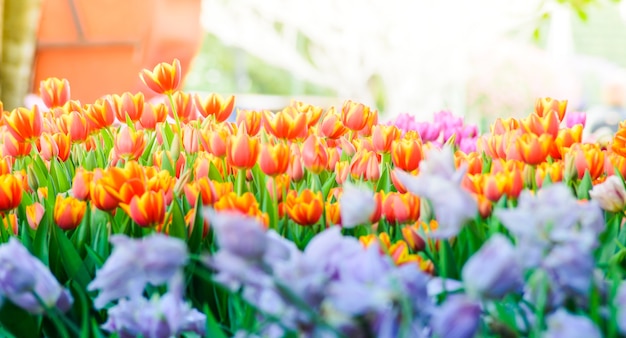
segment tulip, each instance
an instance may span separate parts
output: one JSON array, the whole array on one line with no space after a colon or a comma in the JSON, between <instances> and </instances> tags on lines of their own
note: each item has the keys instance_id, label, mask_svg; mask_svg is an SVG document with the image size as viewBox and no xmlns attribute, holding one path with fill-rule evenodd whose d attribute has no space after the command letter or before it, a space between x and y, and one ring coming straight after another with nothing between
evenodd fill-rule
<instances>
[{"instance_id":1,"label":"tulip","mask_svg":"<svg viewBox=\"0 0 626 338\"><path fill-rule=\"evenodd\" d=\"M188 230L187 234L188 238L191 238L195 225L196 208L191 208L185 216L185 222L187 226ZM208 219L203 219L203 222L202 239L206 238L207 235L210 228L210 225Z\"/></svg>"},{"instance_id":2,"label":"tulip","mask_svg":"<svg viewBox=\"0 0 626 338\"><path fill-rule=\"evenodd\" d=\"M198 129L192 125L187 124L182 127L182 142L184 150L188 154L193 154L198 152L200 146L199 137L199 133L200 133Z\"/></svg>"},{"instance_id":3,"label":"tulip","mask_svg":"<svg viewBox=\"0 0 626 338\"><path fill-rule=\"evenodd\" d=\"M77 167L73 180L71 191L72 191L72 196L80 200L85 200L89 198L90 192L90 183L94 178L94 172L88 171L81 167Z\"/></svg>"},{"instance_id":4,"label":"tulip","mask_svg":"<svg viewBox=\"0 0 626 338\"><path fill-rule=\"evenodd\" d=\"M177 178L181 176L186 162L186 156L184 153L180 153L176 161L171 151L164 150L158 149L153 154L153 163L155 168L162 170L166 170L166 163L169 162L169 165L174 168L174 173Z\"/></svg>"},{"instance_id":5,"label":"tulip","mask_svg":"<svg viewBox=\"0 0 626 338\"><path fill-rule=\"evenodd\" d=\"M165 201L165 196L163 191L147 191L139 196L137 195L133 196L129 204L121 203L120 206L131 218L136 223L141 227L151 227L159 225L163 223L165 219L166 208Z\"/></svg>"},{"instance_id":6,"label":"tulip","mask_svg":"<svg viewBox=\"0 0 626 338\"><path fill-rule=\"evenodd\" d=\"M392 142L391 151L391 158L394 165L396 167L409 172L416 170L419 166L419 164L423 157L422 147L419 141L405 138Z\"/></svg>"},{"instance_id":7,"label":"tulip","mask_svg":"<svg viewBox=\"0 0 626 338\"><path fill-rule=\"evenodd\" d=\"M250 169L254 167L257 162L260 150L258 138L247 135L245 127L238 130L236 134L228 137L226 144L226 160L229 165L238 169Z\"/></svg>"},{"instance_id":8,"label":"tulip","mask_svg":"<svg viewBox=\"0 0 626 338\"><path fill-rule=\"evenodd\" d=\"M53 215L55 223L63 230L71 230L76 228L81 223L87 207L86 202L77 199L73 197L62 197L61 195L57 195Z\"/></svg>"},{"instance_id":9,"label":"tulip","mask_svg":"<svg viewBox=\"0 0 626 338\"><path fill-rule=\"evenodd\" d=\"M25 210L27 221L31 229L36 230L38 227L44 215L45 211L44 206L40 203L36 202L32 204L27 206L26 206Z\"/></svg>"},{"instance_id":10,"label":"tulip","mask_svg":"<svg viewBox=\"0 0 626 338\"><path fill-rule=\"evenodd\" d=\"M568 100L556 100L548 97L546 98L540 98L536 100L535 108L535 112L538 116L542 117L547 115L552 112L556 112L558 117L559 121L563 121L566 111Z\"/></svg>"},{"instance_id":11,"label":"tulip","mask_svg":"<svg viewBox=\"0 0 626 338\"><path fill-rule=\"evenodd\" d=\"M307 125L310 128L317 124L321 117L322 116L323 108L309 104L299 101L293 101L291 105L299 112L306 115Z\"/></svg>"},{"instance_id":12,"label":"tulip","mask_svg":"<svg viewBox=\"0 0 626 338\"><path fill-rule=\"evenodd\" d=\"M290 190L286 198L286 204L287 212L292 220L298 224L304 226L309 226L317 223L321 217L324 210L324 204L321 192L315 193L308 189L306 189L298 194L296 191Z\"/></svg>"},{"instance_id":13,"label":"tulip","mask_svg":"<svg viewBox=\"0 0 626 338\"><path fill-rule=\"evenodd\" d=\"M68 79L60 79L51 77L41 81L39 89L39 95L46 107L51 108L60 107L70 100L70 87Z\"/></svg>"},{"instance_id":14,"label":"tulip","mask_svg":"<svg viewBox=\"0 0 626 338\"><path fill-rule=\"evenodd\" d=\"M350 166L350 170L351 174L354 179L363 179L367 181L377 181L380 177L380 162L379 155L374 152L363 149L358 151L352 159Z\"/></svg>"},{"instance_id":15,"label":"tulip","mask_svg":"<svg viewBox=\"0 0 626 338\"><path fill-rule=\"evenodd\" d=\"M245 125L247 131L250 136L256 136L260 130L265 112L250 110L241 110L237 109L236 125L241 127L241 124Z\"/></svg>"},{"instance_id":16,"label":"tulip","mask_svg":"<svg viewBox=\"0 0 626 338\"><path fill-rule=\"evenodd\" d=\"M420 199L416 196L410 193L403 194L391 192L384 195L382 199L382 212L389 223L401 223L414 222L418 220L420 213Z\"/></svg>"},{"instance_id":17,"label":"tulip","mask_svg":"<svg viewBox=\"0 0 626 338\"><path fill-rule=\"evenodd\" d=\"M152 71L144 69L140 72L140 77L143 83L154 92L158 94L170 94L178 89L180 85L182 74L180 62L178 59L174 59L171 64L164 62L160 63L154 67Z\"/></svg>"},{"instance_id":18,"label":"tulip","mask_svg":"<svg viewBox=\"0 0 626 338\"><path fill-rule=\"evenodd\" d=\"M172 118L182 123L188 123L196 119L198 110L194 102L195 102L192 95L181 91L175 91L171 96L171 100L166 103L168 110L168 115Z\"/></svg>"},{"instance_id":19,"label":"tulip","mask_svg":"<svg viewBox=\"0 0 626 338\"><path fill-rule=\"evenodd\" d=\"M341 157L340 151L339 148L335 147L327 147L328 157L328 162L327 167L326 169L331 172L335 170L335 168L336 164L340 161Z\"/></svg>"},{"instance_id":20,"label":"tulip","mask_svg":"<svg viewBox=\"0 0 626 338\"><path fill-rule=\"evenodd\" d=\"M127 126L122 126L115 139L114 150L115 155L127 161L136 160L142 156L146 146L146 142L143 131L135 131Z\"/></svg>"},{"instance_id":21,"label":"tulip","mask_svg":"<svg viewBox=\"0 0 626 338\"><path fill-rule=\"evenodd\" d=\"M556 138L558 134L560 122L560 119L557 111L552 110L544 115L545 116L540 116L536 114L531 114L528 118L521 120L522 127L526 132L533 133L538 136L544 134L548 134L552 136L552 138Z\"/></svg>"},{"instance_id":22,"label":"tulip","mask_svg":"<svg viewBox=\"0 0 626 338\"><path fill-rule=\"evenodd\" d=\"M397 127L393 126L376 125L372 127L372 143L374 147L374 150L380 153L387 153L391 151L392 147L392 143L400 139L401 133Z\"/></svg>"},{"instance_id":23,"label":"tulip","mask_svg":"<svg viewBox=\"0 0 626 338\"><path fill-rule=\"evenodd\" d=\"M115 196L108 192L104 185L98 180L94 178L94 180L90 185L89 191L90 195L90 199L94 206L99 209L105 211L111 211L117 208L119 204L118 200Z\"/></svg>"},{"instance_id":24,"label":"tulip","mask_svg":"<svg viewBox=\"0 0 626 338\"><path fill-rule=\"evenodd\" d=\"M303 145L301 154L303 163L306 168L313 173L318 174L325 170L328 164L328 153L326 149L326 146L323 140L314 135L309 135Z\"/></svg>"},{"instance_id":25,"label":"tulip","mask_svg":"<svg viewBox=\"0 0 626 338\"><path fill-rule=\"evenodd\" d=\"M297 182L303 179L304 175L302 156L300 149L297 144L293 143L291 145L291 155L289 165L287 172L288 175L292 181Z\"/></svg>"},{"instance_id":26,"label":"tulip","mask_svg":"<svg viewBox=\"0 0 626 338\"><path fill-rule=\"evenodd\" d=\"M289 166L290 152L290 147L284 143L278 143L274 145L265 142L261 147L259 159L259 165L264 174L270 176L275 176L283 174L287 172Z\"/></svg>"},{"instance_id":27,"label":"tulip","mask_svg":"<svg viewBox=\"0 0 626 338\"><path fill-rule=\"evenodd\" d=\"M97 130L107 128L113 124L115 120L116 107L114 101L112 97L107 98L99 99L92 105L88 105L85 111L85 115L88 120L92 125L91 130Z\"/></svg>"},{"instance_id":28,"label":"tulip","mask_svg":"<svg viewBox=\"0 0 626 338\"><path fill-rule=\"evenodd\" d=\"M326 201L324 210L325 210L326 227L331 227L329 226L337 225L342 226L341 212L341 208L339 203L331 203L327 202Z\"/></svg>"},{"instance_id":29,"label":"tulip","mask_svg":"<svg viewBox=\"0 0 626 338\"><path fill-rule=\"evenodd\" d=\"M196 95L194 98L197 107L200 113L203 117L214 116L216 122L223 122L227 120L232 113L235 103L235 96L230 96L225 99L220 95L215 93L211 93L207 98L203 100L200 96Z\"/></svg>"},{"instance_id":30,"label":"tulip","mask_svg":"<svg viewBox=\"0 0 626 338\"><path fill-rule=\"evenodd\" d=\"M336 163L335 168L335 180L339 185L343 184L346 180L350 171L350 162L346 161L340 161Z\"/></svg>"},{"instance_id":31,"label":"tulip","mask_svg":"<svg viewBox=\"0 0 626 338\"><path fill-rule=\"evenodd\" d=\"M306 136L307 128L307 117L304 113L299 113L294 107L287 107L284 109L276 113L272 113L268 111L264 112L263 119L265 130L270 134L280 139L291 140L304 138Z\"/></svg>"},{"instance_id":32,"label":"tulip","mask_svg":"<svg viewBox=\"0 0 626 338\"><path fill-rule=\"evenodd\" d=\"M549 134L543 134L538 137L532 134L526 133L516 139L516 146L517 150L521 156L521 159L526 163L532 165L536 165L545 161L549 154L554 141Z\"/></svg>"},{"instance_id":33,"label":"tulip","mask_svg":"<svg viewBox=\"0 0 626 338\"><path fill-rule=\"evenodd\" d=\"M168 113L168 106L162 102L158 104L149 104L144 107L144 111L139 119L139 123L143 129L154 131L157 129L157 124L166 122Z\"/></svg>"},{"instance_id":34,"label":"tulip","mask_svg":"<svg viewBox=\"0 0 626 338\"><path fill-rule=\"evenodd\" d=\"M595 185L589 193L589 195L592 199L597 201L602 209L612 212L618 212L623 210L626 205L626 190L624 186L624 182L617 176L610 176L602 183Z\"/></svg>"},{"instance_id":35,"label":"tulip","mask_svg":"<svg viewBox=\"0 0 626 338\"><path fill-rule=\"evenodd\" d=\"M564 168L563 162L559 161L558 162L548 163L546 162L542 163L536 167L535 176L537 187L541 188L547 176L549 177L551 182L553 183L562 181Z\"/></svg>"},{"instance_id":36,"label":"tulip","mask_svg":"<svg viewBox=\"0 0 626 338\"><path fill-rule=\"evenodd\" d=\"M189 183L184 186L184 192L187 199L191 206L195 207L197 196L200 195L202 204L205 205L210 205L218 201L223 196L233 191L233 186L232 182L227 182L221 183L211 180L207 177L202 177L197 179L193 182Z\"/></svg>"},{"instance_id":37,"label":"tulip","mask_svg":"<svg viewBox=\"0 0 626 338\"><path fill-rule=\"evenodd\" d=\"M420 122L415 124L415 129L420 137L424 142L429 142L427 141L433 142L438 140L441 134L442 130L442 125L439 123Z\"/></svg>"},{"instance_id":38,"label":"tulip","mask_svg":"<svg viewBox=\"0 0 626 338\"><path fill-rule=\"evenodd\" d=\"M343 103L341 115L342 123L349 129L356 132L366 127L371 114L370 108L360 103L356 103L350 100Z\"/></svg>"},{"instance_id":39,"label":"tulip","mask_svg":"<svg viewBox=\"0 0 626 338\"><path fill-rule=\"evenodd\" d=\"M615 169L623 176L621 177L626 177L626 158L619 155L611 151L607 151L606 155L607 159L605 162L605 171L606 175L610 176L615 174Z\"/></svg>"},{"instance_id":40,"label":"tulip","mask_svg":"<svg viewBox=\"0 0 626 338\"><path fill-rule=\"evenodd\" d=\"M32 109L22 108L22 107L14 109L8 114L3 114L3 122L6 127L8 132L12 135L15 140L19 142L33 142L40 137L43 131L43 118L38 106L35 105Z\"/></svg>"},{"instance_id":41,"label":"tulip","mask_svg":"<svg viewBox=\"0 0 626 338\"><path fill-rule=\"evenodd\" d=\"M266 188L269 194L272 199L278 201L282 201L284 191L288 191L291 182L289 177L286 173L282 175L278 175L273 177L268 177L266 184Z\"/></svg>"},{"instance_id":42,"label":"tulip","mask_svg":"<svg viewBox=\"0 0 626 338\"><path fill-rule=\"evenodd\" d=\"M321 135L327 138L332 139L337 139L344 135L348 130L341 121L341 117L336 111L334 107L331 107L326 113L323 118L321 123L320 130Z\"/></svg>"},{"instance_id":43,"label":"tulip","mask_svg":"<svg viewBox=\"0 0 626 338\"><path fill-rule=\"evenodd\" d=\"M357 135L361 137L366 137L368 138L372 136L372 129L374 125L378 125L378 111L376 110L372 110L374 111L371 111L364 128L358 131Z\"/></svg>"},{"instance_id":44,"label":"tulip","mask_svg":"<svg viewBox=\"0 0 626 338\"><path fill-rule=\"evenodd\" d=\"M226 155L226 145L228 137L231 135L231 131L228 128L221 125L213 125L209 124L207 127L203 128L200 134L200 141L203 149L207 151L217 157L222 158Z\"/></svg>"},{"instance_id":45,"label":"tulip","mask_svg":"<svg viewBox=\"0 0 626 338\"><path fill-rule=\"evenodd\" d=\"M0 175L0 212L5 212L17 208L21 202L22 198L23 188L22 182L13 174Z\"/></svg>"},{"instance_id":46,"label":"tulip","mask_svg":"<svg viewBox=\"0 0 626 338\"><path fill-rule=\"evenodd\" d=\"M135 122L139 121L142 115L144 110L145 98L143 93L131 94L130 92L126 92L120 96L118 95L114 95L111 97L115 108L115 115L120 123L126 123L128 117L129 121Z\"/></svg>"},{"instance_id":47,"label":"tulip","mask_svg":"<svg viewBox=\"0 0 626 338\"><path fill-rule=\"evenodd\" d=\"M575 144L582 142L583 125L576 125L570 128L566 128L559 130L558 136L554 141L554 151L551 152L551 156L556 159L562 159L566 149L570 147Z\"/></svg>"},{"instance_id":48,"label":"tulip","mask_svg":"<svg viewBox=\"0 0 626 338\"><path fill-rule=\"evenodd\" d=\"M454 155L455 155L455 164L458 169L464 165L468 166L467 167L467 174L478 174L482 172L483 164L483 160L480 152L472 152L466 153L462 151L456 151ZM406 171L406 169L400 168Z\"/></svg>"},{"instance_id":49,"label":"tulip","mask_svg":"<svg viewBox=\"0 0 626 338\"><path fill-rule=\"evenodd\" d=\"M519 129L520 127L520 123L517 119L511 118L497 118L491 126L491 133L497 135L502 135L509 131Z\"/></svg>"},{"instance_id":50,"label":"tulip","mask_svg":"<svg viewBox=\"0 0 626 338\"><path fill-rule=\"evenodd\" d=\"M579 125L584 128L586 124L586 120L587 114L584 112L570 112L565 115L566 128L573 128L574 126Z\"/></svg>"},{"instance_id":51,"label":"tulip","mask_svg":"<svg viewBox=\"0 0 626 338\"><path fill-rule=\"evenodd\" d=\"M566 164L568 161L568 156L570 161L573 161L574 170L578 173L578 178L581 179L584 177L586 171L589 171L592 180L596 179L604 172L605 158L605 154L597 144L575 144L570 148L566 154ZM569 168L565 168L566 173Z\"/></svg>"},{"instance_id":52,"label":"tulip","mask_svg":"<svg viewBox=\"0 0 626 338\"><path fill-rule=\"evenodd\" d=\"M85 116L82 111L73 111L68 114L64 114L57 122L58 127L63 133L68 135L73 143L79 143L84 142L87 138L89 134L90 130L89 128L90 126Z\"/></svg>"}]
</instances>

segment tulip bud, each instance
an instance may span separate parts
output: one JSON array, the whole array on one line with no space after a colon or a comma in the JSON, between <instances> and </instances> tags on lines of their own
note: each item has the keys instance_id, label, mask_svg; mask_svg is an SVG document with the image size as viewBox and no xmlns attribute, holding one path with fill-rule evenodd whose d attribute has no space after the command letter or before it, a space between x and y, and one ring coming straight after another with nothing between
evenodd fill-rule
<instances>
[{"instance_id":1,"label":"tulip bud","mask_svg":"<svg viewBox=\"0 0 626 338\"><path fill-rule=\"evenodd\" d=\"M589 195L592 199L597 201L602 209L612 212L618 212L624 209L626 205L626 190L623 181L617 176L610 176L603 183L595 185L589 193Z\"/></svg>"}]
</instances>

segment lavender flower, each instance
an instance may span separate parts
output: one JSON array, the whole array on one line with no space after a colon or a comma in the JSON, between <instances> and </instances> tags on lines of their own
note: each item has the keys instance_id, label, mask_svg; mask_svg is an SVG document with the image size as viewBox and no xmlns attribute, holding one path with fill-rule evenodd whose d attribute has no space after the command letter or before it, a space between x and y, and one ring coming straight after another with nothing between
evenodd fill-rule
<instances>
[{"instance_id":1,"label":"lavender flower","mask_svg":"<svg viewBox=\"0 0 626 338\"><path fill-rule=\"evenodd\" d=\"M552 276L559 287L562 287L565 292L574 295L586 295L590 288L593 280L594 260L590 254L583 252L577 247L573 245L561 245L552 249L544 260L542 265Z\"/></svg>"},{"instance_id":2,"label":"lavender flower","mask_svg":"<svg viewBox=\"0 0 626 338\"><path fill-rule=\"evenodd\" d=\"M397 169L396 173L397 177L410 192L428 200L432 203L434 212L440 228L432 234L433 237L448 238L456 235L467 221L473 219L478 211L477 203L470 193L460 186L465 170L463 169L456 171L453 156L450 146L442 149L429 151L425 160L420 163L420 174L416 177Z\"/></svg>"},{"instance_id":3,"label":"lavender flower","mask_svg":"<svg viewBox=\"0 0 626 338\"><path fill-rule=\"evenodd\" d=\"M617 290L617 294L614 300L614 305L617 309L617 322L620 332L624 335L626 335L626 283L622 283Z\"/></svg>"},{"instance_id":4,"label":"lavender flower","mask_svg":"<svg viewBox=\"0 0 626 338\"><path fill-rule=\"evenodd\" d=\"M45 309L35 296L36 293L46 307L55 307L64 312L70 309L73 302L71 295L68 291L64 290L46 266L40 261L29 253L27 249L15 238L11 238L8 243L0 245L0 294L7 298L14 304L32 314L42 314Z\"/></svg>"},{"instance_id":5,"label":"lavender flower","mask_svg":"<svg viewBox=\"0 0 626 338\"><path fill-rule=\"evenodd\" d=\"M121 338L142 336L148 338L166 338L179 335L185 332L193 332L201 335L205 335L205 325L206 319L205 315L192 308L179 297L171 293L167 293L162 296L154 296L149 300L142 297L134 297L130 299L121 299L119 303L108 310L108 321L102 326L106 331L118 334Z\"/></svg>"},{"instance_id":6,"label":"lavender flower","mask_svg":"<svg viewBox=\"0 0 626 338\"><path fill-rule=\"evenodd\" d=\"M569 314L566 310L560 309L548 317L547 322L548 329L544 336L546 338L598 338L602 337L601 332L589 318L582 316Z\"/></svg>"},{"instance_id":7,"label":"lavender flower","mask_svg":"<svg viewBox=\"0 0 626 338\"><path fill-rule=\"evenodd\" d=\"M376 209L376 201L372 190L358 187L348 182L343 185L343 192L339 200L342 226L346 228L350 228L362 224L367 223Z\"/></svg>"},{"instance_id":8,"label":"lavender flower","mask_svg":"<svg viewBox=\"0 0 626 338\"><path fill-rule=\"evenodd\" d=\"M489 239L466 263L462 271L462 277L468 294L483 298L494 298L498 299L503 297L508 293L514 291L521 290L523 283L523 272L514 248L508 239L504 236L500 234L496 234Z\"/></svg>"},{"instance_id":9,"label":"lavender flower","mask_svg":"<svg viewBox=\"0 0 626 338\"><path fill-rule=\"evenodd\" d=\"M89 291L100 290L98 297L94 301L94 306L99 309L104 307L110 302L125 297L132 297L141 295L147 283L157 285L167 282L180 273L188 259L187 246L182 240L160 234L155 234L139 239L131 239L123 235L112 236L110 240L114 246L114 250L101 269L97 272L96 277L88 286Z\"/></svg>"},{"instance_id":10,"label":"lavender flower","mask_svg":"<svg viewBox=\"0 0 626 338\"><path fill-rule=\"evenodd\" d=\"M445 338L470 338L474 336L478 329L480 321L481 308L478 304L461 295L456 295L448 298L445 303L436 310L433 314L431 325L433 331L438 337Z\"/></svg>"},{"instance_id":11,"label":"lavender flower","mask_svg":"<svg viewBox=\"0 0 626 338\"><path fill-rule=\"evenodd\" d=\"M205 209L205 218L211 219L211 223L216 235L217 240L220 247L238 257L248 260L261 260L267 249L267 241L265 236L265 232L261 224L253 218L236 213L225 212L221 213L214 212L210 209Z\"/></svg>"}]
</instances>

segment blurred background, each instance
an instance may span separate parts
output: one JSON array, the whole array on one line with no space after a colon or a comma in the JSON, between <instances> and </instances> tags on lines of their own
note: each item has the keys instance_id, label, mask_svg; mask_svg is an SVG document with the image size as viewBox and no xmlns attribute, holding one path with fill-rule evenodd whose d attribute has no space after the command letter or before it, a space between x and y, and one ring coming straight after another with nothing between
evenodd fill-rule
<instances>
[{"instance_id":1,"label":"blurred background","mask_svg":"<svg viewBox=\"0 0 626 338\"><path fill-rule=\"evenodd\" d=\"M143 68L151 68L159 62L179 58L186 74L185 89L191 92L236 94L238 108L259 109L279 109L296 99L323 106L338 105L348 98L377 107L384 121L402 113L409 113L428 120L433 113L445 109L474 122L487 122L501 116L526 116L533 106L535 98L546 96L569 100L569 110L589 111L591 119L609 110L623 112L626 105L626 2L611 0L443 0L437 1L415 0L95 0L0 0L2 31L0 74L0 97L6 110L26 103L28 93L37 93L40 80L51 76L70 79L73 99L89 102L105 94L142 91L151 96L136 74Z\"/></svg>"}]
</instances>

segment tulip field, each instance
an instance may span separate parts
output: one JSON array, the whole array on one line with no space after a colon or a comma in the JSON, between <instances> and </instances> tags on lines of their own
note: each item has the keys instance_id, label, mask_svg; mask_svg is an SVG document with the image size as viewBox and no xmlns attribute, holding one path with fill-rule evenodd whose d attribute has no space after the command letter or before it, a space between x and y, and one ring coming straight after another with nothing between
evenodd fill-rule
<instances>
[{"instance_id":1,"label":"tulip field","mask_svg":"<svg viewBox=\"0 0 626 338\"><path fill-rule=\"evenodd\" d=\"M408 115L400 115L389 123L380 123L377 110L349 100L337 107L320 107L297 101L277 112L236 109L236 98L212 94L205 96L182 91L180 63L176 60L139 73L144 83L164 100L151 103L140 93L110 94L92 103L72 100L69 81L53 78L41 82L40 95L44 105L2 111L0 175L0 334L5 337L488 337L626 337L626 230L622 227L626 202L626 122L606 145L582 141L586 114L568 110L567 101L541 97L524 119L500 118L485 131L444 110L425 122Z\"/></svg>"}]
</instances>

